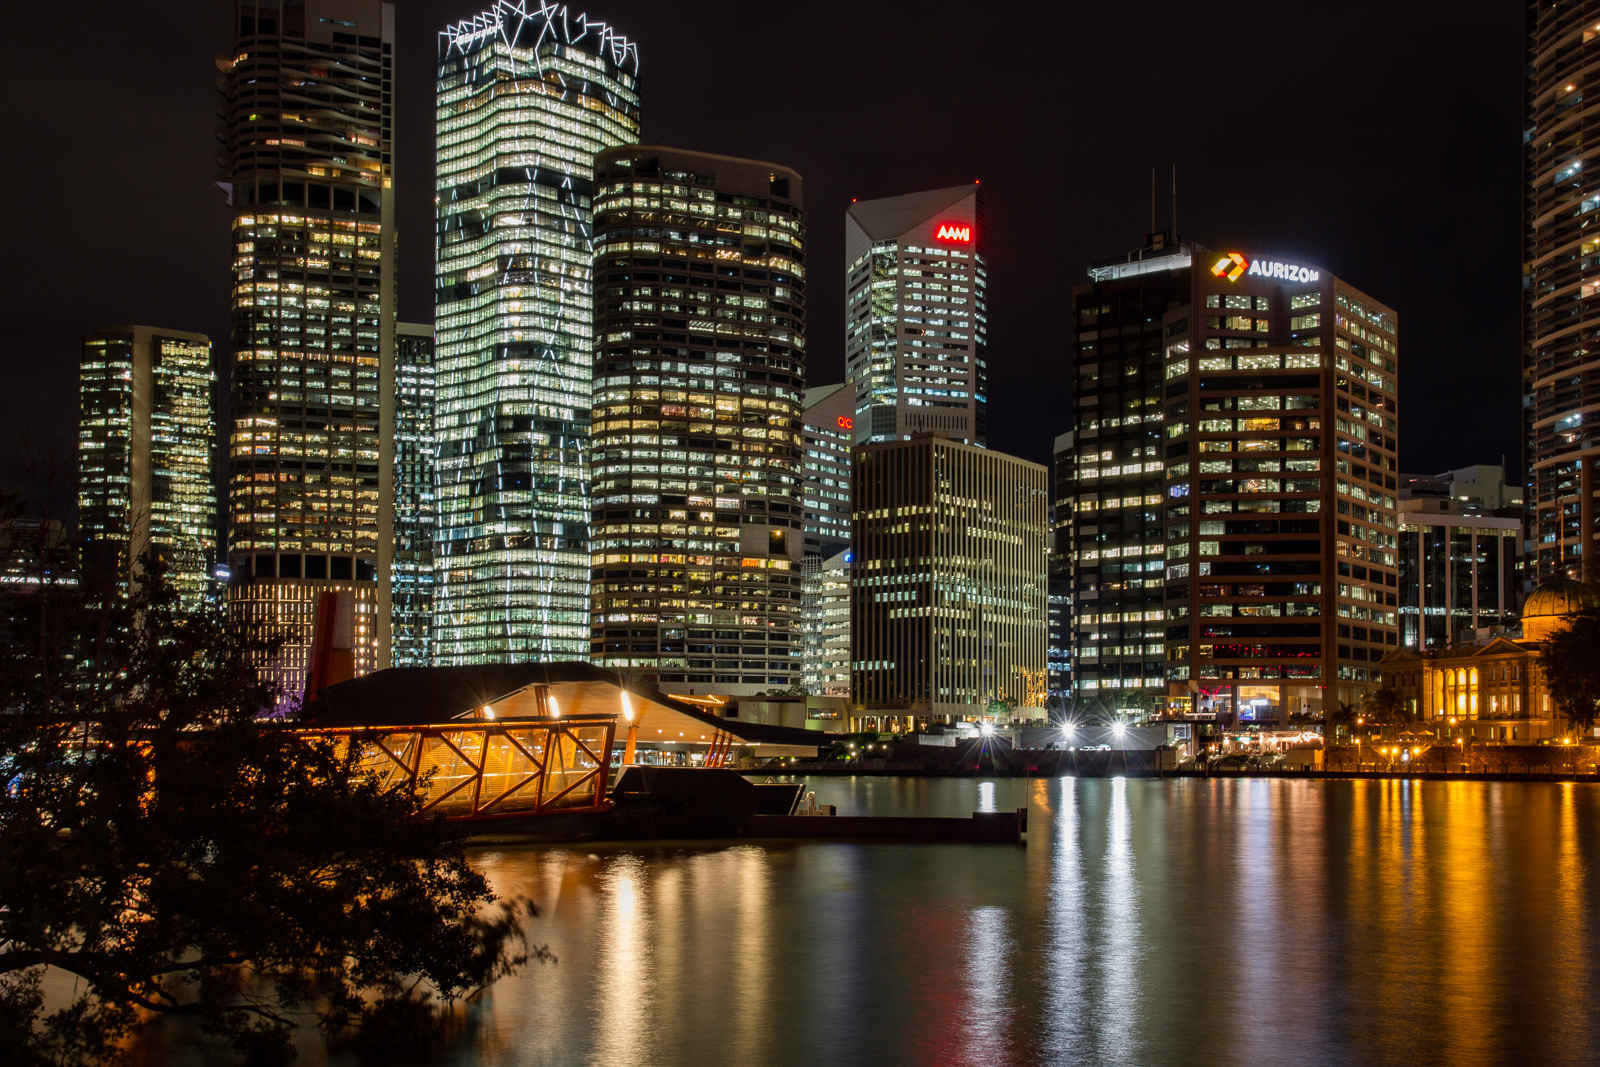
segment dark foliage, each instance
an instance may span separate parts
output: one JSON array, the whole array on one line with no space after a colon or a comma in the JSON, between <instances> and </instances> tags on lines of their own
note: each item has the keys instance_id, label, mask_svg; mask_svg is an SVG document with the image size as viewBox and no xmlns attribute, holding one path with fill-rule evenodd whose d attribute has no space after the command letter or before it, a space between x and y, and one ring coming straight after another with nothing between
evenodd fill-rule
<instances>
[{"instance_id":1,"label":"dark foliage","mask_svg":"<svg viewBox=\"0 0 1600 1067\"><path fill-rule=\"evenodd\" d=\"M1567 617L1570 626L1545 640L1541 659L1551 697L1573 727L1586 731L1593 727L1600 704L1600 609L1589 608Z\"/></svg>"},{"instance_id":2,"label":"dark foliage","mask_svg":"<svg viewBox=\"0 0 1600 1067\"><path fill-rule=\"evenodd\" d=\"M0 596L0 624L9 639L0 658L0 1039L8 1064L62 1064L116 1060L130 1036L159 1016L191 1016L201 1032L225 1040L253 1063L287 1059L293 1027L310 1021L346 1041L377 1029L414 1033L438 1020L442 1006L547 953L524 941L525 901L498 901L464 858L457 833L440 821L415 818L418 798L381 789L328 743L308 741L289 724L260 722L255 715L272 700L248 665L271 644L206 614L181 611L152 559L144 588L129 599L48 581L29 594ZM76 976L80 993L71 1004L46 1011L40 984L48 966Z\"/></svg>"}]
</instances>

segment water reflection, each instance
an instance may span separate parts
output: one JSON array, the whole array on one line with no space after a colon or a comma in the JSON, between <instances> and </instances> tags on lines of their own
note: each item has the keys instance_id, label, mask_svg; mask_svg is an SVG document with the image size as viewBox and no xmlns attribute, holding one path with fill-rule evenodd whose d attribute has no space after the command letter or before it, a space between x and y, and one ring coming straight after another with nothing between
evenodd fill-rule
<instances>
[{"instance_id":1,"label":"water reflection","mask_svg":"<svg viewBox=\"0 0 1600 1067\"><path fill-rule=\"evenodd\" d=\"M474 857L500 890L532 894L545 910L534 931L561 959L494 988L477 1010L477 1029L435 1062L464 1065L618 1065L1018 1064L1479 1063L1593 1062L1600 1033L1595 912L1600 786L1543 784L1249 781L824 779L807 785L843 812L967 814L980 807L1031 809L1027 847L830 844L760 847L483 850Z\"/></svg>"},{"instance_id":2,"label":"water reflection","mask_svg":"<svg viewBox=\"0 0 1600 1067\"><path fill-rule=\"evenodd\" d=\"M480 858L497 885L535 893L549 908L538 928L562 960L495 989L480 1038L445 1058L452 1062L599 1064L1160 1063L1581 1061L1600 1035L1593 864L1600 789L1577 785L1386 782L830 779L808 784L843 812L951 814L1030 807L1027 847L836 845L688 850L618 849L591 857L561 850L500 851Z\"/></svg>"}]
</instances>

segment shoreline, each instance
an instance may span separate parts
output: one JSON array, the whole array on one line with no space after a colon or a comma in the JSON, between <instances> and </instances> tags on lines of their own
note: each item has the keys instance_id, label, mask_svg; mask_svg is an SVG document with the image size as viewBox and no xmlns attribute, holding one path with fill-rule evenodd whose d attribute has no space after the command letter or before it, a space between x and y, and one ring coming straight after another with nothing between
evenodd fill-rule
<instances>
[{"instance_id":1,"label":"shoreline","mask_svg":"<svg viewBox=\"0 0 1600 1067\"><path fill-rule=\"evenodd\" d=\"M1418 770L1219 769L1165 768L1130 766L1123 768L999 767L875 766L797 763L785 768L765 768L739 771L747 776L776 775L795 777L1040 778L1083 777L1091 778L1212 779L1401 780L1495 782L1549 782L1600 785L1600 773L1537 769L1516 772L1486 771L1457 772Z\"/></svg>"}]
</instances>

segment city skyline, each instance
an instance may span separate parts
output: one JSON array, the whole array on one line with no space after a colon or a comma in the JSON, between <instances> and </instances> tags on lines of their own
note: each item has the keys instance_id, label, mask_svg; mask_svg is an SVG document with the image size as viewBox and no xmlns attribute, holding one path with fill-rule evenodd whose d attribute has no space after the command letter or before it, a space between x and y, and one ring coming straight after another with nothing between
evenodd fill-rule
<instances>
[{"instance_id":1,"label":"city skyline","mask_svg":"<svg viewBox=\"0 0 1600 1067\"><path fill-rule=\"evenodd\" d=\"M1435 44L1438 26L1418 13L1387 13L1311 31L1311 16L1179 13L1154 23L1151 40L1210 44L1208 64L1247 64L1239 85L1258 85L1318 56L1345 55L1364 79L1335 120L1339 129L1375 131L1384 150L1364 161L1301 157L1289 132L1298 116L1326 106L1335 88L1310 82L1270 99L1242 88L1200 100L1177 99L1173 75L1145 73L1129 104L1074 113L1081 133L1047 152L1080 162L1041 212L1032 197L1039 161L1023 163L1010 147L1022 120L984 114L961 90L903 77L927 95L912 107L912 89L892 88L885 104L904 110L904 126L889 137L853 133L830 122L836 91L805 65L818 48L836 49L842 63L910 34L891 62L911 70L942 20L937 10L910 21L896 8L877 9L846 34L825 13L808 14L780 35L745 14L716 22L717 42L761 42L792 88L714 98L696 90L695 74L665 60L689 46L691 29L670 13L619 1L589 10L664 60L646 68L645 138L780 162L807 178L813 226L810 384L844 380L842 306L843 212L851 197L865 199L983 179L996 244L991 248L991 410L1015 412L989 427L992 448L1044 461L1069 397L1069 355L1045 307L1107 248L1135 244L1150 225L1149 171L1158 167L1157 224L1169 222L1169 163L1178 162L1179 230L1203 244L1230 237L1258 250L1317 265L1387 298L1408 318L1410 366L1436 388L1408 400L1406 466L1424 470L1505 458L1517 465L1514 359L1518 344L1515 241L1521 62L1514 13L1447 31L1447 42ZM161 39L166 50L192 58L140 79L140 103L170 116L152 134L160 156L149 156L88 112L87 139L125 160L120 170L154 209L110 223L94 209L81 213L85 236L60 244L77 251L107 230L137 241L146 215L168 221L151 280L181 268L201 278L227 260L225 211L204 198L215 167L206 155L212 122L210 88L196 72L227 39L228 5L196 5L126 21L120 12L88 29L84 47L118 72L122 42ZM0 366L34 365L9 403L12 420L70 410L76 340L91 321L177 321L225 337L224 297L199 285L178 293L129 271L77 314L24 279L19 329L0 345ZM437 30L485 4L401 5L397 15L396 135L401 320L427 321L432 286L429 259L432 65ZM1099 58L1086 52L1089 36L1119 33L1120 14L1038 18L1031 23L1069 52L1068 90L1087 91L1093 79L1142 70L1131 50ZM1485 384L1508 400L1484 414L1483 455L1460 456L1451 411ZM1235 101L1265 145L1246 159L1212 135ZM967 45L975 62L997 69L1016 30L984 25ZM1429 112L1428 100L1443 100L1444 68L1463 62L1462 50L1493 77L1456 88L1448 110ZM1448 124L1443 135L1406 139L1406 124L1432 113ZM1297 41L1297 59L1259 58L1261 44ZM60 255L53 242L31 241L47 276ZM1398 93L1420 102L1402 115L1381 110ZM754 123L749 114L779 106L783 123ZM46 208L75 189L71 179L43 195ZM1509 263L1504 269L1462 272L1451 263ZM1463 216L1481 221L1470 236L1455 232ZM25 218L14 239L30 240L32 221Z\"/></svg>"}]
</instances>

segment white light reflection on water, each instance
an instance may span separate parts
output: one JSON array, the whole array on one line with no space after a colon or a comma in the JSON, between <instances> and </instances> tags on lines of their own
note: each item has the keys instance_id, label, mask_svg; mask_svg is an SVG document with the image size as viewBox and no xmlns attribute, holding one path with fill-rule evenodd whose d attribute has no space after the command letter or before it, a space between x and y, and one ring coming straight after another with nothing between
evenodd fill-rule
<instances>
[{"instance_id":1,"label":"white light reflection on water","mask_svg":"<svg viewBox=\"0 0 1600 1067\"><path fill-rule=\"evenodd\" d=\"M965 1002L960 1019L961 1063L994 1064L1006 1062L1014 1046L1010 1031L1011 1007L1010 970L1015 954L1006 909L994 905L973 909L967 922L966 947Z\"/></svg>"},{"instance_id":2,"label":"white light reflection on water","mask_svg":"<svg viewBox=\"0 0 1600 1067\"><path fill-rule=\"evenodd\" d=\"M1102 977L1102 995L1097 1014L1099 1063L1138 1063L1136 1023L1142 1010L1140 978L1143 936L1140 926L1140 907L1131 833L1127 779L1112 779L1101 901L1103 935L1097 946Z\"/></svg>"},{"instance_id":3,"label":"white light reflection on water","mask_svg":"<svg viewBox=\"0 0 1600 1067\"><path fill-rule=\"evenodd\" d=\"M1045 958L1046 982L1045 1014L1043 1022L1045 1051L1054 1059L1083 1050L1089 1028L1085 965L1088 955L1085 914L1086 894L1076 779L1066 778L1055 781L1056 809L1051 828L1051 893L1047 925L1049 944Z\"/></svg>"},{"instance_id":4,"label":"white light reflection on water","mask_svg":"<svg viewBox=\"0 0 1600 1067\"><path fill-rule=\"evenodd\" d=\"M995 796L995 783L991 781L980 782L978 789L978 812L997 812Z\"/></svg>"}]
</instances>

